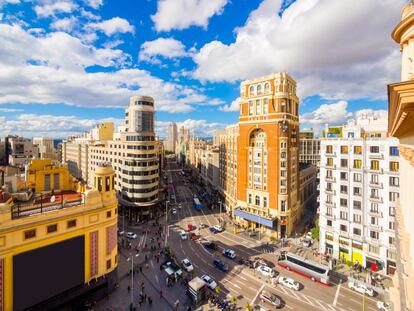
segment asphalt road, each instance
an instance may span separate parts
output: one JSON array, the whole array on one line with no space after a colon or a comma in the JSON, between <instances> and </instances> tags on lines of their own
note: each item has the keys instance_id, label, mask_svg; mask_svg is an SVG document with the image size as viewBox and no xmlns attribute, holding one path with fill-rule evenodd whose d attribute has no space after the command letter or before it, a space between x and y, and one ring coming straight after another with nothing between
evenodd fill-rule
<instances>
[{"instance_id":1,"label":"asphalt road","mask_svg":"<svg viewBox=\"0 0 414 311\"><path fill-rule=\"evenodd\" d=\"M195 210L192 204L194 189L192 184L184 185L182 177L178 175L179 169L175 162L169 162L167 165L170 182L174 185L172 190L176 198L176 204L181 203L183 209L177 209L177 215L169 214L166 243L175 251L178 259L188 258L193 263L196 275L209 274L219 285L221 290L220 294L229 297L237 297L238 305L245 308L248 303L253 305L258 304L270 309L270 305L259 301L259 296L262 290L274 293L280 296L284 302L284 310L312 310L316 308L320 310L345 310L349 311L360 310L372 311L376 310L376 298L364 297L360 294L352 291L344 284L329 287L315 283L310 280L299 275L276 266L277 255L278 249L263 249L258 242L239 234L235 235L226 231L212 235L208 229L196 229L196 233L218 243L220 250L224 248L232 248L238 256L251 258L259 256L274 264L278 272L282 275L291 277L299 282L302 286L301 291L294 291L280 285L272 285L269 279L259 276L255 270L239 265L234 260L219 257L228 264L230 268L228 272L222 272L214 267L212 263L214 254L203 247L199 241L183 240L179 237L178 232L183 229L187 229L188 223L198 226L202 223L212 226L218 224L218 211L212 211L205 207L200 211ZM170 202L170 212L175 202Z\"/></svg>"}]
</instances>

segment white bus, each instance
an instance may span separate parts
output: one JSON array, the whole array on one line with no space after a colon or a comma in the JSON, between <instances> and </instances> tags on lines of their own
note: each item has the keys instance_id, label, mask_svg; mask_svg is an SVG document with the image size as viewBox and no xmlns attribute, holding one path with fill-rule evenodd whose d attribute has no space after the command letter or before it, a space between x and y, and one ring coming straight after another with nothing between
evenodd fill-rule
<instances>
[{"instance_id":1,"label":"white bus","mask_svg":"<svg viewBox=\"0 0 414 311\"><path fill-rule=\"evenodd\" d=\"M279 257L278 261L278 265L306 277L311 279L312 281L321 283L328 286L332 285L330 281L330 271L329 267L313 261L307 259L298 255L291 253L286 252L282 252Z\"/></svg>"}]
</instances>

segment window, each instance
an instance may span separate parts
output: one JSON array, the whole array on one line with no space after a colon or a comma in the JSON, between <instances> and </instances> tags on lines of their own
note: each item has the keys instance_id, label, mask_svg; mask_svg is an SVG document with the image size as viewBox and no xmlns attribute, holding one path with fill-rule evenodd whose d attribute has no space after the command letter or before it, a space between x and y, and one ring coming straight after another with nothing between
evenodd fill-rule
<instances>
[{"instance_id":1,"label":"window","mask_svg":"<svg viewBox=\"0 0 414 311\"><path fill-rule=\"evenodd\" d=\"M77 227L76 226L76 219L71 220L67 221L67 228Z\"/></svg>"},{"instance_id":2,"label":"window","mask_svg":"<svg viewBox=\"0 0 414 311\"><path fill-rule=\"evenodd\" d=\"M107 215L106 213L108 219L109 218L111 217L111 211L107 211Z\"/></svg>"},{"instance_id":3,"label":"window","mask_svg":"<svg viewBox=\"0 0 414 311\"><path fill-rule=\"evenodd\" d=\"M328 191L332 191L333 190L332 185L332 183L327 183L327 187L326 190Z\"/></svg>"},{"instance_id":4,"label":"window","mask_svg":"<svg viewBox=\"0 0 414 311\"><path fill-rule=\"evenodd\" d=\"M371 189L371 198L379 198L379 194L378 189Z\"/></svg>"},{"instance_id":5,"label":"window","mask_svg":"<svg viewBox=\"0 0 414 311\"><path fill-rule=\"evenodd\" d=\"M340 206L347 207L348 206L347 201L347 199L341 198L340 201Z\"/></svg>"},{"instance_id":6,"label":"window","mask_svg":"<svg viewBox=\"0 0 414 311\"><path fill-rule=\"evenodd\" d=\"M372 160L371 163L371 170L379 170L379 161L377 160Z\"/></svg>"},{"instance_id":7,"label":"window","mask_svg":"<svg viewBox=\"0 0 414 311\"><path fill-rule=\"evenodd\" d=\"M398 147L392 146L394 147L390 147L390 155L393 156L399 156L399 152Z\"/></svg>"},{"instance_id":8,"label":"window","mask_svg":"<svg viewBox=\"0 0 414 311\"><path fill-rule=\"evenodd\" d=\"M361 236L361 229L357 228L353 228L353 234L356 235Z\"/></svg>"},{"instance_id":9,"label":"window","mask_svg":"<svg viewBox=\"0 0 414 311\"><path fill-rule=\"evenodd\" d=\"M332 220L327 220L327 226L332 227Z\"/></svg>"},{"instance_id":10,"label":"window","mask_svg":"<svg viewBox=\"0 0 414 311\"><path fill-rule=\"evenodd\" d=\"M257 87L257 95L258 95L262 94L262 87L263 86L259 85Z\"/></svg>"},{"instance_id":11,"label":"window","mask_svg":"<svg viewBox=\"0 0 414 311\"><path fill-rule=\"evenodd\" d=\"M110 259L106 261L106 268L109 269L111 268L111 259Z\"/></svg>"},{"instance_id":12,"label":"window","mask_svg":"<svg viewBox=\"0 0 414 311\"><path fill-rule=\"evenodd\" d=\"M268 83L267 82L264 86L264 93L267 94L270 92L270 84Z\"/></svg>"},{"instance_id":13,"label":"window","mask_svg":"<svg viewBox=\"0 0 414 311\"><path fill-rule=\"evenodd\" d=\"M369 181L373 184L379 184L379 175L375 174L372 174L371 177L371 181Z\"/></svg>"},{"instance_id":14,"label":"window","mask_svg":"<svg viewBox=\"0 0 414 311\"><path fill-rule=\"evenodd\" d=\"M375 245L369 245L369 251L372 253L379 254L379 247Z\"/></svg>"},{"instance_id":15,"label":"window","mask_svg":"<svg viewBox=\"0 0 414 311\"><path fill-rule=\"evenodd\" d=\"M47 233L50 233L57 232L57 224L52 224L54 225L48 225L47 228Z\"/></svg>"},{"instance_id":16,"label":"window","mask_svg":"<svg viewBox=\"0 0 414 311\"><path fill-rule=\"evenodd\" d=\"M340 192L343 194L347 194L348 192L348 187L345 185L341 185L340 188Z\"/></svg>"},{"instance_id":17,"label":"window","mask_svg":"<svg viewBox=\"0 0 414 311\"><path fill-rule=\"evenodd\" d=\"M362 154L362 146L354 146L354 154L360 154L358 155Z\"/></svg>"},{"instance_id":18,"label":"window","mask_svg":"<svg viewBox=\"0 0 414 311\"><path fill-rule=\"evenodd\" d=\"M106 177L105 180L105 191L109 191L110 189L110 177Z\"/></svg>"},{"instance_id":19,"label":"window","mask_svg":"<svg viewBox=\"0 0 414 311\"><path fill-rule=\"evenodd\" d=\"M395 245L395 238L393 237L389 237L389 244L391 245Z\"/></svg>"},{"instance_id":20,"label":"window","mask_svg":"<svg viewBox=\"0 0 414 311\"><path fill-rule=\"evenodd\" d=\"M376 203L372 202L371 205L371 212L378 213L379 211L379 207L378 203Z\"/></svg>"},{"instance_id":21,"label":"window","mask_svg":"<svg viewBox=\"0 0 414 311\"><path fill-rule=\"evenodd\" d=\"M255 196L255 204L256 206L260 206L260 197L259 196Z\"/></svg>"},{"instance_id":22,"label":"window","mask_svg":"<svg viewBox=\"0 0 414 311\"><path fill-rule=\"evenodd\" d=\"M389 192L389 201L392 202L396 202L399 196L400 195L396 192Z\"/></svg>"},{"instance_id":23,"label":"window","mask_svg":"<svg viewBox=\"0 0 414 311\"><path fill-rule=\"evenodd\" d=\"M263 100L263 114L266 115L268 114L268 100L267 98Z\"/></svg>"},{"instance_id":24,"label":"window","mask_svg":"<svg viewBox=\"0 0 414 311\"><path fill-rule=\"evenodd\" d=\"M250 96L256 95L255 94L254 86L250 86L250 90L249 93L250 91Z\"/></svg>"},{"instance_id":25,"label":"window","mask_svg":"<svg viewBox=\"0 0 414 311\"><path fill-rule=\"evenodd\" d=\"M347 168L348 166L348 160L346 159L341 159L341 167L343 168Z\"/></svg>"},{"instance_id":26,"label":"window","mask_svg":"<svg viewBox=\"0 0 414 311\"><path fill-rule=\"evenodd\" d=\"M286 211L286 202L287 201L283 200L279 203L281 203L281 211L284 212Z\"/></svg>"},{"instance_id":27,"label":"window","mask_svg":"<svg viewBox=\"0 0 414 311\"><path fill-rule=\"evenodd\" d=\"M354 224L355 223L361 224L361 219L362 219L361 215L357 214L354 214L353 217Z\"/></svg>"},{"instance_id":28,"label":"window","mask_svg":"<svg viewBox=\"0 0 414 311\"><path fill-rule=\"evenodd\" d=\"M348 180L348 173L344 172L341 172L340 175L340 179L343 180Z\"/></svg>"},{"instance_id":29,"label":"window","mask_svg":"<svg viewBox=\"0 0 414 311\"><path fill-rule=\"evenodd\" d=\"M329 166L333 166L333 158L327 158L327 164L325 165Z\"/></svg>"},{"instance_id":30,"label":"window","mask_svg":"<svg viewBox=\"0 0 414 311\"><path fill-rule=\"evenodd\" d=\"M395 222L394 221L390 221L389 224L389 229L391 230L395 230Z\"/></svg>"},{"instance_id":31,"label":"window","mask_svg":"<svg viewBox=\"0 0 414 311\"><path fill-rule=\"evenodd\" d=\"M341 154L348 154L348 146L341 146L340 151L341 149Z\"/></svg>"},{"instance_id":32,"label":"window","mask_svg":"<svg viewBox=\"0 0 414 311\"><path fill-rule=\"evenodd\" d=\"M252 196L250 193L248 196L248 201L250 205L252 202Z\"/></svg>"},{"instance_id":33,"label":"window","mask_svg":"<svg viewBox=\"0 0 414 311\"><path fill-rule=\"evenodd\" d=\"M332 154L333 152L333 146L331 145L327 145L326 148L326 153L328 154Z\"/></svg>"},{"instance_id":34,"label":"window","mask_svg":"<svg viewBox=\"0 0 414 311\"><path fill-rule=\"evenodd\" d=\"M378 223L378 218L376 217L370 217L370 224L372 225L376 225L377 227Z\"/></svg>"},{"instance_id":35,"label":"window","mask_svg":"<svg viewBox=\"0 0 414 311\"><path fill-rule=\"evenodd\" d=\"M370 146L370 153L379 153L379 146Z\"/></svg>"},{"instance_id":36,"label":"window","mask_svg":"<svg viewBox=\"0 0 414 311\"><path fill-rule=\"evenodd\" d=\"M24 238L25 240L33 238L37 237L36 236L36 229L32 229L30 230L24 231Z\"/></svg>"},{"instance_id":37,"label":"window","mask_svg":"<svg viewBox=\"0 0 414 311\"><path fill-rule=\"evenodd\" d=\"M353 194L359 196L363 195L362 194L362 188L358 187L354 187L353 190Z\"/></svg>"},{"instance_id":38,"label":"window","mask_svg":"<svg viewBox=\"0 0 414 311\"><path fill-rule=\"evenodd\" d=\"M51 178L50 174L45 174L44 177L44 190L47 191L51 190L51 182L50 178Z\"/></svg>"},{"instance_id":39,"label":"window","mask_svg":"<svg viewBox=\"0 0 414 311\"><path fill-rule=\"evenodd\" d=\"M59 184L60 179L59 178L60 174L59 173L55 173L54 176L54 189L56 189L56 190L60 188L60 182Z\"/></svg>"},{"instance_id":40,"label":"window","mask_svg":"<svg viewBox=\"0 0 414 311\"><path fill-rule=\"evenodd\" d=\"M253 115L253 101L249 101L249 115Z\"/></svg>"},{"instance_id":41,"label":"window","mask_svg":"<svg viewBox=\"0 0 414 311\"><path fill-rule=\"evenodd\" d=\"M399 168L399 162L392 161L391 163L390 161L390 171L397 172L398 172Z\"/></svg>"},{"instance_id":42,"label":"window","mask_svg":"<svg viewBox=\"0 0 414 311\"><path fill-rule=\"evenodd\" d=\"M389 216L395 216L395 207L389 207Z\"/></svg>"},{"instance_id":43,"label":"window","mask_svg":"<svg viewBox=\"0 0 414 311\"><path fill-rule=\"evenodd\" d=\"M342 224L340 226L340 230L344 232L345 232L349 231L347 230L347 226Z\"/></svg>"},{"instance_id":44,"label":"window","mask_svg":"<svg viewBox=\"0 0 414 311\"><path fill-rule=\"evenodd\" d=\"M348 213L343 211L341 211L340 214L340 219L343 220L348 220Z\"/></svg>"},{"instance_id":45,"label":"window","mask_svg":"<svg viewBox=\"0 0 414 311\"><path fill-rule=\"evenodd\" d=\"M361 182L362 180L362 174L358 173L354 173L353 176L354 183L355 182Z\"/></svg>"},{"instance_id":46,"label":"window","mask_svg":"<svg viewBox=\"0 0 414 311\"><path fill-rule=\"evenodd\" d=\"M327 210L326 215L329 216L333 216L332 209L331 207L327 207Z\"/></svg>"},{"instance_id":47,"label":"window","mask_svg":"<svg viewBox=\"0 0 414 311\"><path fill-rule=\"evenodd\" d=\"M398 187L399 185L399 177L390 177L389 180L390 186L394 186Z\"/></svg>"},{"instance_id":48,"label":"window","mask_svg":"<svg viewBox=\"0 0 414 311\"><path fill-rule=\"evenodd\" d=\"M354 160L354 168L357 169L361 169L362 165L362 161L360 160Z\"/></svg>"},{"instance_id":49,"label":"window","mask_svg":"<svg viewBox=\"0 0 414 311\"><path fill-rule=\"evenodd\" d=\"M287 153L284 151L282 152L281 153L281 158L286 158L287 157Z\"/></svg>"},{"instance_id":50,"label":"window","mask_svg":"<svg viewBox=\"0 0 414 311\"><path fill-rule=\"evenodd\" d=\"M361 210L361 201L353 201L353 208L357 210Z\"/></svg>"},{"instance_id":51,"label":"window","mask_svg":"<svg viewBox=\"0 0 414 311\"><path fill-rule=\"evenodd\" d=\"M378 240L379 238L379 232L375 231L370 231L370 237L373 239Z\"/></svg>"},{"instance_id":52,"label":"window","mask_svg":"<svg viewBox=\"0 0 414 311\"><path fill-rule=\"evenodd\" d=\"M266 209L267 205L267 197L264 197L263 200L263 207L265 207Z\"/></svg>"},{"instance_id":53,"label":"window","mask_svg":"<svg viewBox=\"0 0 414 311\"><path fill-rule=\"evenodd\" d=\"M261 107L260 100L256 100L256 115L260 115L261 113Z\"/></svg>"}]
</instances>

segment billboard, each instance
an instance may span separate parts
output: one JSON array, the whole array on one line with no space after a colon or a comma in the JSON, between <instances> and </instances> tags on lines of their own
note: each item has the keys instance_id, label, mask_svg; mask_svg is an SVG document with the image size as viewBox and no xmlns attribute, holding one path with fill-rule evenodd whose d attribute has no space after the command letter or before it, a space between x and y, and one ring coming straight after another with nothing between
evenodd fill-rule
<instances>
[{"instance_id":1,"label":"billboard","mask_svg":"<svg viewBox=\"0 0 414 311\"><path fill-rule=\"evenodd\" d=\"M13 257L13 302L14 310L22 310L37 304L65 291L84 283L84 271L85 267L84 260L85 255L84 248L84 236L80 236L74 238L19 254Z\"/></svg>"}]
</instances>

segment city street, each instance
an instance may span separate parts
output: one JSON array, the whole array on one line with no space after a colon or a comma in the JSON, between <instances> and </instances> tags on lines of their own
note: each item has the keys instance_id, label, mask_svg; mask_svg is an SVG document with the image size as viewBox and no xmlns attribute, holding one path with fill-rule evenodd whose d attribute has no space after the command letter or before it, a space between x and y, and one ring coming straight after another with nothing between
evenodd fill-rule
<instances>
[{"instance_id":1,"label":"city street","mask_svg":"<svg viewBox=\"0 0 414 311\"><path fill-rule=\"evenodd\" d=\"M266 308L271 309L270 305L260 300L259 296L262 291L273 293L281 297L283 302L283 308L287 310L311 310L315 308L322 310L368 310L372 311L377 310L376 305L377 298L364 297L360 294L350 290L346 283L335 286L325 286L277 266L277 260L280 249L275 246L270 246L248 237L242 233L235 234L229 230L215 234L210 232L209 227L219 224L219 218L225 215L219 215L219 209L212 210L205 205L200 212L193 207L193 196L197 191L196 185L192 183L186 185L179 174L180 170L175 162L170 161L167 165L168 180L173 183L170 192L170 199L167 205L168 211L168 219L167 226L165 217L159 220L162 227L149 224L132 227L125 225L125 230L136 232L139 236L132 241L131 250L121 248L119 267L119 288L105 300L98 302L96 310L129 310L131 293L128 289L131 284L131 277L127 274L132 265L126 258L136 255L136 274L134 274L134 303L138 310L175 310L175 303L178 299L179 303L178 310L184 310L191 303L186 293L186 287L178 283L168 288L165 281L166 273L160 269L159 265L163 260L163 255L157 260L156 256L164 246L168 246L174 251L178 264L183 258L188 258L194 266L194 272L186 277L190 279L195 276L209 275L219 284L221 298L236 299L237 303L241 310L245 310L247 305L254 306L258 304ZM252 259L260 256L282 275L291 277L301 284L301 288L298 292L278 284L271 284L271 279L260 275L256 270L237 263L240 257ZM189 224L196 226L194 232L202 238L195 241L189 239L183 241L178 233L182 230L187 230ZM139 298L142 281L145 285L145 294L152 297L152 306L147 302L139 306ZM201 245L203 238L216 242L219 247L219 251L214 253ZM213 258L218 255L229 267L229 271L223 272L213 265ZM237 255L235 261L221 256L221 249L231 248ZM200 229L200 224L206 224L207 228ZM155 251L149 249L152 244L156 247ZM160 237L157 232L160 228L163 233ZM163 294L163 299L159 299L161 290ZM121 220L119 228L124 228ZM177 210L175 214L171 213L173 209Z\"/></svg>"}]
</instances>

